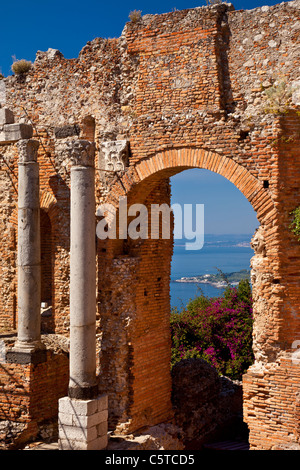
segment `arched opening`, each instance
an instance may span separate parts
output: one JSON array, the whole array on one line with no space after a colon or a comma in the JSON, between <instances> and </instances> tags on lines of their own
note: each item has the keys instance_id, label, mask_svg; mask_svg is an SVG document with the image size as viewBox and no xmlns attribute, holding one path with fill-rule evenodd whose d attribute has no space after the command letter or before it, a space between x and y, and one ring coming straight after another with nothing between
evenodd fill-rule
<instances>
[{"instance_id":1,"label":"arched opening","mask_svg":"<svg viewBox=\"0 0 300 470\"><path fill-rule=\"evenodd\" d=\"M176 215L175 216L174 241L174 250L172 264L170 293L171 297L171 307L180 307L184 305L200 291L208 297L218 296L224 292L225 287L222 281L222 274L237 273L242 270L248 271L248 273L232 276L228 279L235 284L236 280L245 276L249 279L250 260L254 254L249 242L259 225L256 214L251 205L239 190L230 182L222 176L208 170L192 169L179 173L171 178L171 205L178 204L182 208L191 206L193 217L193 223L186 227L188 236L195 236L191 232L196 230L195 220L197 204L203 204L204 220L204 245L197 250L187 250L185 244L192 241L184 237L182 227L177 228ZM198 277L201 282L192 281L191 277ZM209 275L216 276L211 279L202 277ZM183 276L188 279L179 282ZM178 224L183 221L178 219Z\"/></svg>"},{"instance_id":2,"label":"arched opening","mask_svg":"<svg viewBox=\"0 0 300 470\"><path fill-rule=\"evenodd\" d=\"M171 263L173 251L173 238L138 238L127 237L127 239L109 239L98 241L99 290L98 294L101 328L100 389L108 393L110 402L109 426L112 431L131 432L148 426L170 421L174 415L171 399L172 382L170 367L171 346L170 335L170 293ZM119 197L126 197L128 206L142 203L148 210L148 218L152 204L162 204L171 205L170 177L192 168L209 170L224 177L238 188L256 211L259 222L267 226L273 206L268 191L259 180L248 171L227 157L197 149L181 149L162 152L147 160L143 160L125 174L121 180L116 181L107 201L118 210Z\"/></svg>"},{"instance_id":3,"label":"arched opening","mask_svg":"<svg viewBox=\"0 0 300 470\"><path fill-rule=\"evenodd\" d=\"M248 428L243 419L242 377L254 360L252 348L252 304L250 266L254 252L250 244L253 235L259 226L255 211L241 192L230 182L223 177L208 170L194 169L184 171L171 178L172 206L178 204L182 208L180 215L190 208L188 222L181 216L174 222L174 247L172 259L170 289L171 319L171 332L172 398L176 421L183 422L185 434L191 436L190 448L225 448L248 449ZM195 233L203 229L203 243L197 249L193 249L197 239ZM203 226L197 219L196 204L203 204Z\"/></svg>"}]
</instances>

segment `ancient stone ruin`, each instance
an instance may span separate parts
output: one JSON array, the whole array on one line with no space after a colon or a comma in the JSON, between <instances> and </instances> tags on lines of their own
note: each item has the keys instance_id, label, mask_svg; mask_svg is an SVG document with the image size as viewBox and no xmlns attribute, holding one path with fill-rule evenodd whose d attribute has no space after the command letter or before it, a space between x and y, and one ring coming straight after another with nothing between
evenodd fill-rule
<instances>
[{"instance_id":1,"label":"ancient stone ruin","mask_svg":"<svg viewBox=\"0 0 300 470\"><path fill-rule=\"evenodd\" d=\"M102 239L96 236L100 205L106 203L118 211L120 198L127 196L127 204L170 204L170 177L188 168L204 168L224 176L238 188L255 209L260 226L253 239L252 279L254 302L253 344L255 361L243 378L243 418L248 427L250 448L262 450L300 448L300 373L297 349L300 339L300 244L290 229L292 211L300 205L300 152L299 0L238 12L229 3L156 15L146 15L125 25L121 37L114 39L95 39L87 44L76 59L67 59L57 50L39 51L29 71L0 80L0 184L1 188L0 327L0 435L7 448L19 447L58 425L60 449L106 449L109 432L120 437L144 433L142 438L132 437L133 445L151 443L165 430L163 441L181 448L174 422L174 413L181 415L172 402L172 380L170 368L169 287L173 240L161 238L133 239L127 236Z\"/></svg>"}]
</instances>

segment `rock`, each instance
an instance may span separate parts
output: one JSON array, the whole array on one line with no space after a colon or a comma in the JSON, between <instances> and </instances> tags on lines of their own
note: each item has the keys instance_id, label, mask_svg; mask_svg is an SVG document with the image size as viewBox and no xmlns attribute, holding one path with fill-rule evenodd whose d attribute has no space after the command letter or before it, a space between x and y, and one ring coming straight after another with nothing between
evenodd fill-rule
<instances>
[{"instance_id":1,"label":"rock","mask_svg":"<svg viewBox=\"0 0 300 470\"><path fill-rule=\"evenodd\" d=\"M271 39L268 43L269 47L275 48L276 46L277 48L277 44L278 45L276 41L272 40Z\"/></svg>"},{"instance_id":2,"label":"rock","mask_svg":"<svg viewBox=\"0 0 300 470\"><path fill-rule=\"evenodd\" d=\"M168 423L164 423L150 427L141 433L137 433L125 436L112 436L109 442L108 450L184 450L184 445L182 439L182 430L174 424Z\"/></svg>"},{"instance_id":3,"label":"rock","mask_svg":"<svg viewBox=\"0 0 300 470\"><path fill-rule=\"evenodd\" d=\"M184 435L184 441L188 442L196 440L199 442L206 440L217 432L228 431L235 422L240 421L240 416L242 412L242 389L239 382L234 382L230 379L225 377L219 377L217 371L205 361L201 359L189 359L181 361L173 366L172 373L172 400L175 413L175 423L182 428Z\"/></svg>"}]
</instances>

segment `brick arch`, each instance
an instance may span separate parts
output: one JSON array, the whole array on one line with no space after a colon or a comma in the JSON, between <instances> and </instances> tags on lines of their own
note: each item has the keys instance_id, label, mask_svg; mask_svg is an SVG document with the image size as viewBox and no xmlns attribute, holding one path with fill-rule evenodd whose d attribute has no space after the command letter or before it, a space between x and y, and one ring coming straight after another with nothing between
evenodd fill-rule
<instances>
[{"instance_id":1,"label":"brick arch","mask_svg":"<svg viewBox=\"0 0 300 470\"><path fill-rule=\"evenodd\" d=\"M49 229L51 232L51 246L46 248L49 250L47 261L49 261L49 256L54 256L53 247L54 228L58 226L57 218L58 214L58 210L57 201L53 194L45 190L40 193L40 201L41 241L41 255L45 247L43 243L43 237L49 235ZM47 324L43 320L43 328L52 333L53 328L54 314L54 276L51 272L54 266L50 266L46 276L49 281L49 276L52 274L51 287L50 285L52 301L52 316L46 320ZM16 245L17 247L18 219L18 206L17 204L11 215L10 222L13 228L13 233ZM43 279L43 271L42 273L42 281ZM45 225L46 220L46 227L42 227ZM47 218L49 223L47 225ZM16 280L16 286L17 284L17 278ZM46 299L42 299L42 301Z\"/></svg>"},{"instance_id":2,"label":"brick arch","mask_svg":"<svg viewBox=\"0 0 300 470\"><path fill-rule=\"evenodd\" d=\"M126 384L128 397L134 397L125 413L116 406L110 412L109 424L113 430L116 421L127 427L129 433L149 424L154 425L169 419L172 413L170 365L169 318L170 306L169 287L173 246L171 240L149 238L141 242L125 240L123 245L119 240L112 240L106 245L99 244L99 280L101 305L102 333L102 346L101 366L103 370L109 370L110 364L116 362L126 378L128 365L125 358L121 365L122 357L130 358L130 372ZM195 168L210 170L224 177L236 186L251 204L257 215L259 223L270 229L276 215L270 192L247 168L237 163L232 159L214 152L196 148L165 149L140 161L130 167L112 186L106 202L118 207L119 197L127 195L128 206L136 202L145 204L148 208L153 203L170 201L168 178L184 170ZM107 372L101 376L101 390L107 392L114 402L119 403L116 394L118 375ZM116 349L112 350L110 343L111 335L121 331L125 337L120 335L116 340L124 357ZM267 302L270 285L264 284L265 292L260 291L260 296ZM126 325L121 329L122 316L132 319L130 328ZM112 315L111 304L119 314ZM153 397L160 396L159 402ZM271 264L271 258L265 259ZM108 271L109 262L112 269ZM119 296L120 291L125 294Z\"/></svg>"},{"instance_id":3,"label":"brick arch","mask_svg":"<svg viewBox=\"0 0 300 470\"><path fill-rule=\"evenodd\" d=\"M48 215L51 221L51 222L56 218L58 210L57 205L57 201L54 195L47 191L43 191L40 196L40 209L44 210Z\"/></svg>"},{"instance_id":4,"label":"brick arch","mask_svg":"<svg viewBox=\"0 0 300 470\"><path fill-rule=\"evenodd\" d=\"M53 194L52 194L47 191L43 191L40 195L40 209L44 210L48 215L51 221L51 222L56 218L58 210L57 205L57 201ZM15 229L17 229L18 223L18 207L16 204L16 206L12 213L10 220L11 224L13 225Z\"/></svg>"},{"instance_id":5,"label":"brick arch","mask_svg":"<svg viewBox=\"0 0 300 470\"><path fill-rule=\"evenodd\" d=\"M224 177L236 186L247 199L250 203L257 214L258 219L262 225L274 215L274 205L268 189L263 187L263 182L258 179L245 167L235 162L233 159L217 153L198 148L183 148L179 149L169 149L160 151L153 155L140 161L126 172L115 184L109 196L117 202L118 197L125 194L128 195L132 193L138 194L139 183L146 182L149 189L157 182L165 177L170 177L181 171L194 168L206 169L216 173Z\"/></svg>"}]
</instances>

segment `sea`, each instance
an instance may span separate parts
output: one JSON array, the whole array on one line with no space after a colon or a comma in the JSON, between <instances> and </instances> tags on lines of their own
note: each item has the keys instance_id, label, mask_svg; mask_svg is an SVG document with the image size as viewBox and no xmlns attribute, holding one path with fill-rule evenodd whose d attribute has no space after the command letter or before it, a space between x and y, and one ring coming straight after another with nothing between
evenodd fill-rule
<instances>
[{"instance_id":1,"label":"sea","mask_svg":"<svg viewBox=\"0 0 300 470\"><path fill-rule=\"evenodd\" d=\"M190 250L186 250L184 240L175 240L171 268L170 297L171 295L171 309L176 307L179 309L186 306L187 303L198 295L203 294L208 297L216 297L221 296L224 292L224 288L217 288L208 284L184 283L175 282L179 278L208 274L218 274L219 270L225 273L237 272L243 269L250 270L250 261L254 253L250 243L253 234L213 235L205 235L203 248L196 251Z\"/></svg>"}]
</instances>

